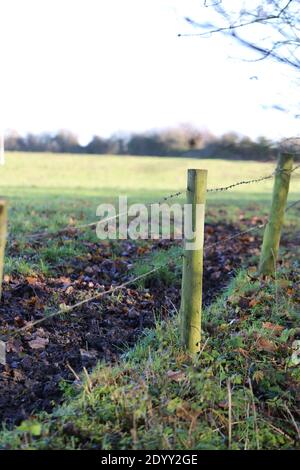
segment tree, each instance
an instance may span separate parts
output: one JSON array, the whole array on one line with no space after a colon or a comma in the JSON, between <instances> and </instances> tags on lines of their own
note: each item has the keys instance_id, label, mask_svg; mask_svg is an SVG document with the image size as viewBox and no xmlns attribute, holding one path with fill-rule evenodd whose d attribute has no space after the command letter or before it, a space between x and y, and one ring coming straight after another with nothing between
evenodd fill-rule
<instances>
[{"instance_id":1,"label":"tree","mask_svg":"<svg viewBox=\"0 0 300 470\"><path fill-rule=\"evenodd\" d=\"M300 0L251 0L246 0L239 2L235 2L228 0L217 0L213 2L204 1L203 6L211 9L212 16L212 20L204 23L188 17L186 19L192 26L203 29L196 35L205 36L220 33L233 37L236 41L254 51L256 55L255 60L260 60L268 58L272 58L293 68L299 71L300 65L300 17L299 12L300 4Z\"/></svg>"},{"instance_id":2,"label":"tree","mask_svg":"<svg viewBox=\"0 0 300 470\"><path fill-rule=\"evenodd\" d=\"M109 144L108 144L107 140L104 139L98 136L94 136L92 139L85 148L84 151L89 154L103 154L108 153Z\"/></svg>"},{"instance_id":3,"label":"tree","mask_svg":"<svg viewBox=\"0 0 300 470\"><path fill-rule=\"evenodd\" d=\"M127 147L128 153L132 155L168 155L168 149L164 142L161 141L159 135L155 133L150 133L148 134L138 134L132 135L128 142Z\"/></svg>"},{"instance_id":4,"label":"tree","mask_svg":"<svg viewBox=\"0 0 300 470\"><path fill-rule=\"evenodd\" d=\"M160 131L159 134L160 141L163 142L169 154L182 154L186 152L203 146L207 133L204 136L204 132L201 132L196 128L189 124L180 124L178 126Z\"/></svg>"},{"instance_id":5,"label":"tree","mask_svg":"<svg viewBox=\"0 0 300 470\"><path fill-rule=\"evenodd\" d=\"M65 153L80 153L81 149L76 134L75 136L72 132L65 130L61 130L53 137L51 146L52 144L53 151L55 151Z\"/></svg>"},{"instance_id":6,"label":"tree","mask_svg":"<svg viewBox=\"0 0 300 470\"><path fill-rule=\"evenodd\" d=\"M20 134L16 131L12 130L5 134L5 149L11 151L9 150L16 151L22 151L26 150L24 141L23 137L19 135Z\"/></svg>"}]
</instances>

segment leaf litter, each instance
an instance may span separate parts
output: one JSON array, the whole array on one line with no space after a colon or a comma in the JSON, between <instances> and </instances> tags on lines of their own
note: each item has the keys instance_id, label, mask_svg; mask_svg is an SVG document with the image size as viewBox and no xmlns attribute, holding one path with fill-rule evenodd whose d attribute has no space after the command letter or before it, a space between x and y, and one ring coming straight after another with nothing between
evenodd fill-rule
<instances>
[{"instance_id":1,"label":"leaf litter","mask_svg":"<svg viewBox=\"0 0 300 470\"><path fill-rule=\"evenodd\" d=\"M122 290L117 297L107 296L98 301L93 301L70 313L44 321L41 328L30 327L17 337L11 337L12 332L46 316L59 305L71 305L102 290L104 291L129 279L134 263L158 250L167 250L179 242L172 240L161 240L147 243L142 247L131 241L120 241L117 257L111 243L103 242L94 243L84 242L90 251L87 255L79 256L64 265L55 266L56 277L10 275L4 278L3 297L0 307L0 335L7 337L6 364L0 366L0 419L9 425L18 424L41 409L50 412L62 399L63 391L60 385L62 381L75 382L83 368L92 369L99 360L115 362L126 347L133 346L145 328L152 328L159 312L161 317L169 315L180 307L180 277L170 285L158 276L142 286L133 286ZM206 245L213 245L205 254L204 273L204 302L207 306L226 285L241 265L258 254L261 240L260 234L243 235L242 239L237 238L234 242L226 243L226 238L239 231L238 225L217 223L206 225ZM169 380L181 381L183 376L169 373ZM271 346L258 339L260 347L271 350ZM4 354L2 343L0 343L0 357ZM251 306L251 300L246 299L247 307ZM213 244L222 240L220 245ZM72 232L68 236L77 236Z\"/></svg>"}]
</instances>

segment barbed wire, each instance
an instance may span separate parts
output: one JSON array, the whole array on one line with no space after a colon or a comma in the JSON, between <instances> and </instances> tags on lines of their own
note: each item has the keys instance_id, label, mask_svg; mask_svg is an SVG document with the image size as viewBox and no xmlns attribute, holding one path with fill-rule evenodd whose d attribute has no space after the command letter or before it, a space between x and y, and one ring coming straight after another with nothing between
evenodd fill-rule
<instances>
[{"instance_id":1,"label":"barbed wire","mask_svg":"<svg viewBox=\"0 0 300 470\"><path fill-rule=\"evenodd\" d=\"M91 297L78 302L75 305L67 306L47 315L43 318L30 322L18 330L16 330L9 335L11 337L28 330L41 323L61 314L65 314L94 300L97 300L107 295L113 294L117 291L121 290L134 283L143 279L165 267L170 264L176 259L182 257L182 254L178 255L178 254L174 256L166 263L161 264L152 269L125 282L116 286L111 287L109 290L99 292Z\"/></svg>"},{"instance_id":2,"label":"barbed wire","mask_svg":"<svg viewBox=\"0 0 300 470\"><path fill-rule=\"evenodd\" d=\"M298 165L291 170L291 172L293 172L299 169L300 169L300 164Z\"/></svg>"},{"instance_id":3,"label":"barbed wire","mask_svg":"<svg viewBox=\"0 0 300 470\"><path fill-rule=\"evenodd\" d=\"M300 200L298 200L288 205L285 211L286 212L293 207L299 204L300 202Z\"/></svg>"},{"instance_id":4,"label":"barbed wire","mask_svg":"<svg viewBox=\"0 0 300 470\"><path fill-rule=\"evenodd\" d=\"M239 232L231 236L224 239L219 240L208 245L204 246L204 252L214 247L232 240L237 238L243 235L265 227L268 223L268 219L263 223L259 224L242 231ZM143 258L143 262L147 262L150 266L155 267L155 263L150 263L150 258ZM183 250L183 247L180 248ZM300 201L296 201L299 202L300 202Z\"/></svg>"},{"instance_id":5,"label":"barbed wire","mask_svg":"<svg viewBox=\"0 0 300 470\"><path fill-rule=\"evenodd\" d=\"M179 197L179 196L184 194L184 191L180 191L173 194L168 195L170 196L163 197L159 202L158 200L158 204L162 204L161 203L173 198L178 197Z\"/></svg>"},{"instance_id":6,"label":"barbed wire","mask_svg":"<svg viewBox=\"0 0 300 470\"><path fill-rule=\"evenodd\" d=\"M243 180L236 183L234 183L225 187L223 187L207 189L207 192L219 192L228 190L240 185L245 185L249 184L256 183L270 179L272 179L276 174L281 173L292 173L298 169L300 168L300 164L289 171L284 169L277 169L269 175L249 180Z\"/></svg>"},{"instance_id":7,"label":"barbed wire","mask_svg":"<svg viewBox=\"0 0 300 470\"><path fill-rule=\"evenodd\" d=\"M100 224L101 225L108 222L119 218L124 215L128 215L128 210L126 211L120 212L110 217L100 220L85 224L76 225L76 226L69 225L65 227L54 232L50 232L46 230L44 231L33 233L28 235L28 238L41 238L47 236L62 235L67 232L70 232L84 229L85 228L90 228L95 227ZM145 207L150 207L155 204L161 204L166 201L174 198L184 194L184 191L178 191L162 198L160 200L145 204Z\"/></svg>"},{"instance_id":8,"label":"barbed wire","mask_svg":"<svg viewBox=\"0 0 300 470\"><path fill-rule=\"evenodd\" d=\"M232 184L225 187L212 188L208 189L207 188L207 192L217 192L226 191L240 185L244 185L249 184L256 183L273 178L275 173L274 171L271 175L266 176L255 179L250 180L246 180L235 183Z\"/></svg>"},{"instance_id":9,"label":"barbed wire","mask_svg":"<svg viewBox=\"0 0 300 470\"><path fill-rule=\"evenodd\" d=\"M245 234L247 234L256 230L263 228L268 224L268 219L265 223L259 224L246 230L238 232L238 233L226 238L227 239L222 240L218 240L218 241L206 246L204 250L205 251L218 245L221 244L225 243L241 236Z\"/></svg>"}]
</instances>

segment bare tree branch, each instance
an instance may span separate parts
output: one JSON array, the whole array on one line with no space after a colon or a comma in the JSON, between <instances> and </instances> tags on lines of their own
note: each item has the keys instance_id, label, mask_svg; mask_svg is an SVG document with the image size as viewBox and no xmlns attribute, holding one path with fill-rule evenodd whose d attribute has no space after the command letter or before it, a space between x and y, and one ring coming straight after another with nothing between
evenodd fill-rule
<instances>
[{"instance_id":1,"label":"bare tree branch","mask_svg":"<svg viewBox=\"0 0 300 470\"><path fill-rule=\"evenodd\" d=\"M296 69L300 69L300 0L286 0L285 2L274 0L262 0L255 10L251 2L251 7L241 9L235 3L235 8L226 6L222 1L216 2L210 5L205 1L204 6L212 9L223 24L219 25L208 22L202 23L188 17L184 18L192 26L204 30L196 33L191 33L179 34L179 36L198 36L206 37L209 35L220 33L231 36L242 45L247 47L260 55L256 60L262 60L269 57ZM258 34L260 31L268 33L267 37Z\"/></svg>"}]
</instances>

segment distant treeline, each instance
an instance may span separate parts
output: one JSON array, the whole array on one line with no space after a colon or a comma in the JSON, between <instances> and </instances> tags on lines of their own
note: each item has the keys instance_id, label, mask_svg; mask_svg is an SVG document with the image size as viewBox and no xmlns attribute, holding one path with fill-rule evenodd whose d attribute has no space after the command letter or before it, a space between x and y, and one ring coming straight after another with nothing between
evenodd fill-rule
<instances>
[{"instance_id":1,"label":"distant treeline","mask_svg":"<svg viewBox=\"0 0 300 470\"><path fill-rule=\"evenodd\" d=\"M103 138L95 135L87 145L81 145L75 135L68 131L61 131L55 134L45 133L37 135L31 134L22 136L14 132L8 133L5 138L5 148L10 151L33 152L72 153L81 154L105 154L153 156L184 156L195 157L255 160L269 160L276 157L278 151L267 138L261 137L254 141L247 137L242 137L234 133L227 133L220 137L216 137L208 132L200 131L188 126L183 126L173 129L122 136L112 136L108 138Z\"/></svg>"}]
</instances>

